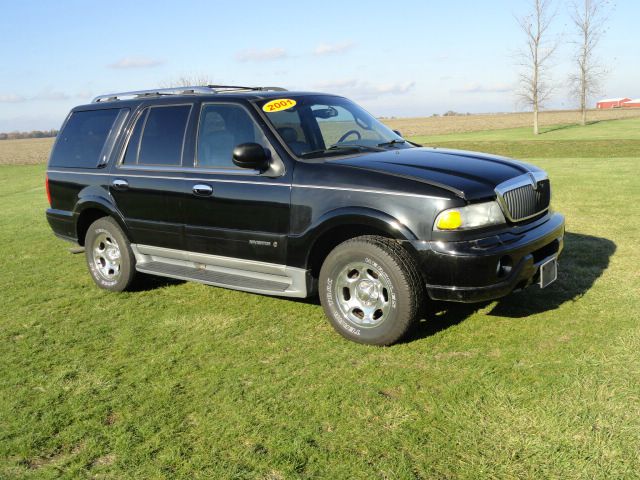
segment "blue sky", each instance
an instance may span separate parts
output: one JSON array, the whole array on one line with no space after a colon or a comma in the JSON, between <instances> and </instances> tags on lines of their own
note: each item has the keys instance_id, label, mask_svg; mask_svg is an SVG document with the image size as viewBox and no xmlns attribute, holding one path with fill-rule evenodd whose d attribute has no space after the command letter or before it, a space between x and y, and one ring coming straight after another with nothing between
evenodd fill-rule
<instances>
[{"instance_id":1,"label":"blue sky","mask_svg":"<svg viewBox=\"0 0 640 480\"><path fill-rule=\"evenodd\" d=\"M292 89L328 91L349 96L378 116L423 116L447 111L476 112L512 111L518 108L514 91L517 75L513 52L524 43L514 17L527 11L527 0L373 1L275 2L160 1L98 2L58 0L54 2L4 1L0 18L0 42L3 51L0 66L0 131L58 128L70 107L86 102L99 93L156 87L182 75L205 74L219 83L255 85L277 85ZM618 0L608 22L610 27L598 50L609 71L602 90L602 97L640 97L640 37L637 20L640 16L639 0ZM552 33L563 38L552 74L559 87L548 108L567 108L576 106L563 89L571 66L572 38L567 3L556 0L559 13Z\"/></svg>"}]
</instances>

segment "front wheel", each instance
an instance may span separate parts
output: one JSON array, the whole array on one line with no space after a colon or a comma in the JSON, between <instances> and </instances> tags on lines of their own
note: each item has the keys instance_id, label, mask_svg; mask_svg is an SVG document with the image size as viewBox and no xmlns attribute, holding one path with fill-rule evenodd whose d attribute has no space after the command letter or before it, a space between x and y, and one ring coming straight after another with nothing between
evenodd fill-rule
<instances>
[{"instance_id":1,"label":"front wheel","mask_svg":"<svg viewBox=\"0 0 640 480\"><path fill-rule=\"evenodd\" d=\"M95 283L101 288L112 291L124 291L131 285L135 275L135 258L125 234L115 220L109 217L104 217L97 220L90 225L85 238L85 256L90 273Z\"/></svg>"},{"instance_id":2,"label":"front wheel","mask_svg":"<svg viewBox=\"0 0 640 480\"><path fill-rule=\"evenodd\" d=\"M343 336L356 342L377 345L389 345L399 340L407 331L413 322L417 320L424 297L424 290L421 279L412 257L398 242L380 236L361 236L344 242L336 247L325 259L320 272L320 300L332 326Z\"/></svg>"}]
</instances>

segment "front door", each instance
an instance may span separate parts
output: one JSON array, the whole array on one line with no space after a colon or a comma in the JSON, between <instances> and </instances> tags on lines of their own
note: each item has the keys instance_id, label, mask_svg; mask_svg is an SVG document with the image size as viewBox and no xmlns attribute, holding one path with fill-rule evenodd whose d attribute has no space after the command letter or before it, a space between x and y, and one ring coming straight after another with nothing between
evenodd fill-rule
<instances>
[{"instance_id":1,"label":"front door","mask_svg":"<svg viewBox=\"0 0 640 480\"><path fill-rule=\"evenodd\" d=\"M289 221L291 174L284 169L284 174L276 177L267 177L258 172L236 167L232 161L232 150L236 145L249 142L258 143L271 150L275 163L281 161L247 108L239 103L219 102L215 103L203 103L201 107L193 168L185 173L184 187L185 243L189 251L247 260L281 264L285 264Z\"/></svg>"},{"instance_id":2,"label":"front door","mask_svg":"<svg viewBox=\"0 0 640 480\"><path fill-rule=\"evenodd\" d=\"M121 159L112 169L110 191L129 229L130 239L132 243L179 249L184 249L183 235L184 231L182 196L183 188L182 156L185 149L184 141L193 104L167 104L150 106L140 110L137 116Z\"/></svg>"}]
</instances>

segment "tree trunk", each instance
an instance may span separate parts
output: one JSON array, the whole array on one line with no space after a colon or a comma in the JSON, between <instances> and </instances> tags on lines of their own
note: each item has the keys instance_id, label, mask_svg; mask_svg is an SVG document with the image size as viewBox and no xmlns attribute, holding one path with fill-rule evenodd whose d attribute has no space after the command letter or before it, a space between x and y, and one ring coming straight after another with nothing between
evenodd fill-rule
<instances>
[{"instance_id":1,"label":"tree trunk","mask_svg":"<svg viewBox=\"0 0 640 480\"><path fill-rule=\"evenodd\" d=\"M587 104L587 83L586 72L584 66L583 66L581 74L581 90L580 94L581 94L580 100L581 104L581 125L584 126L586 125L586 119L587 113L586 111L587 107L586 102Z\"/></svg>"},{"instance_id":2,"label":"tree trunk","mask_svg":"<svg viewBox=\"0 0 640 480\"><path fill-rule=\"evenodd\" d=\"M533 131L534 135L538 135L539 133L538 111L538 106L534 104L533 121Z\"/></svg>"}]
</instances>

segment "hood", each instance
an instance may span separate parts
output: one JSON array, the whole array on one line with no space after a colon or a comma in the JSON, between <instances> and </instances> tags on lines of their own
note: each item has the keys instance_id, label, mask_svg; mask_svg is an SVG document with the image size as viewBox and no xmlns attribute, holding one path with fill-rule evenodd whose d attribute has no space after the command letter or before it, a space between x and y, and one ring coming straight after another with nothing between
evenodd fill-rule
<instances>
[{"instance_id":1,"label":"hood","mask_svg":"<svg viewBox=\"0 0 640 480\"><path fill-rule=\"evenodd\" d=\"M399 176L422 182L448 190L467 200L475 200L494 196L494 190L497 185L507 180L527 173L541 170L531 165L495 155L456 150L420 147L377 152L331 161L333 163Z\"/></svg>"}]
</instances>

